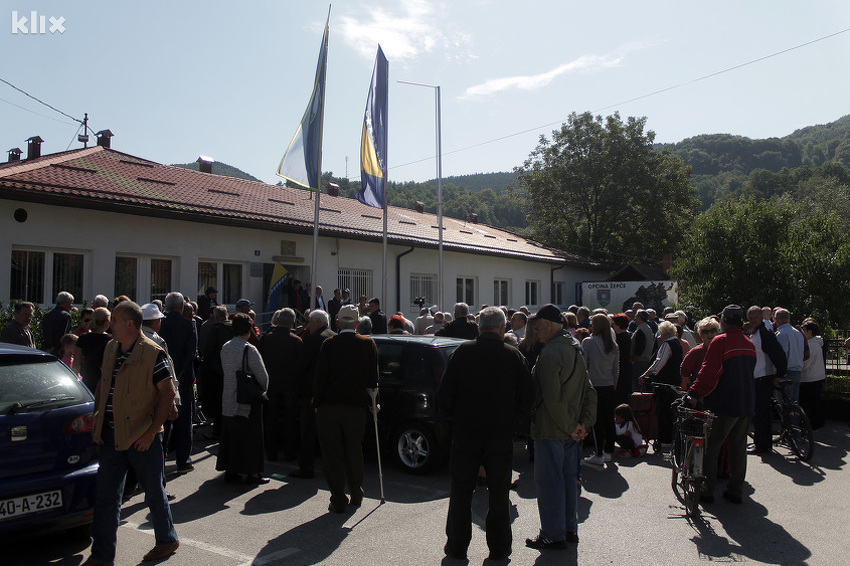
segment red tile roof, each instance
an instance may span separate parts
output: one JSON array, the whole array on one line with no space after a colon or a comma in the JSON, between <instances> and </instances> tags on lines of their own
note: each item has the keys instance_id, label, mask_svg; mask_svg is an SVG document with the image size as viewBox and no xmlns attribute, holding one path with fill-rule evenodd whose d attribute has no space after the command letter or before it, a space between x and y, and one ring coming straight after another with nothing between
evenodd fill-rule
<instances>
[{"instance_id":1,"label":"red tile roof","mask_svg":"<svg viewBox=\"0 0 850 566\"><path fill-rule=\"evenodd\" d=\"M300 232L312 232L314 204L308 191L205 173L157 163L96 145L95 147L48 155L32 160L0 164L0 198L16 199L67 206L91 208L125 213L149 215L155 210L161 217ZM556 263L564 262L594 267L602 266L588 257L549 248L504 230L444 217L444 249L532 259ZM372 241L381 239L383 226L382 211L362 204L353 199L322 194L320 200L320 235L341 236ZM388 243L437 247L437 215L389 206L388 211Z\"/></svg>"}]
</instances>

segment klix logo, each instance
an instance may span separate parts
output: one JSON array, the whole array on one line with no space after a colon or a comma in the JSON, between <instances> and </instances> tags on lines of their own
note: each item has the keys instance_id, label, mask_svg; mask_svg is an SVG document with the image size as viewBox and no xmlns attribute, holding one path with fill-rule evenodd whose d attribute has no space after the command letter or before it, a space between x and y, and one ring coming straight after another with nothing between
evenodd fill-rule
<instances>
[{"instance_id":1,"label":"klix logo","mask_svg":"<svg viewBox=\"0 0 850 566\"><path fill-rule=\"evenodd\" d=\"M11 11L11 30L12 34L29 34L64 33L65 29L64 25L65 21L64 17L58 17L39 15L37 11L33 11L29 12L29 17L22 15L20 17L18 11Z\"/></svg>"}]
</instances>

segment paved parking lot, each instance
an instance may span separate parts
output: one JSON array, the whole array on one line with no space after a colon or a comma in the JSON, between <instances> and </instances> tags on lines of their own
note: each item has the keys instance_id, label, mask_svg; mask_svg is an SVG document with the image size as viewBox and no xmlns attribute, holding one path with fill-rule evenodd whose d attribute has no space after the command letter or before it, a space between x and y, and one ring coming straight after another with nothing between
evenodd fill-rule
<instances>
[{"instance_id":1,"label":"paved parking lot","mask_svg":"<svg viewBox=\"0 0 850 566\"><path fill-rule=\"evenodd\" d=\"M799 463L784 448L764 457L749 456L745 505L735 506L719 498L696 520L689 520L670 489L670 467L656 454L637 460L625 460L603 468L583 467L584 488L579 505L581 543L565 551L537 551L524 547L524 538L535 535L539 526L532 471L521 442L515 445L515 477L519 479L517 491L511 493L514 542L511 563L522 565L575 564L638 564L669 565L723 563L798 565L803 564L846 565L849 548L847 519L850 515L850 474L847 469L850 429L846 423L831 422L816 434L818 445L811 465ZM465 564L444 557L442 550L450 481L445 467L433 475L420 477L404 474L393 464L384 462L385 505L380 504L377 466L373 454L367 456L366 497L361 508L342 515L327 513L328 493L320 473L315 480L287 479L284 475L295 467L284 463L269 464L268 472L279 474L269 485L252 488L225 484L214 470L215 444L196 442L195 471L184 476L171 476L168 489L178 496L172 507L182 546L165 564L169 566L308 565L372 565ZM77 566L89 555L87 542L56 535L26 540L4 541L2 566L51 564ZM144 503L138 495L125 504L116 566L136 565L154 543ZM486 488L479 488L474 499L474 529L468 564L489 564L483 529L487 503Z\"/></svg>"}]
</instances>

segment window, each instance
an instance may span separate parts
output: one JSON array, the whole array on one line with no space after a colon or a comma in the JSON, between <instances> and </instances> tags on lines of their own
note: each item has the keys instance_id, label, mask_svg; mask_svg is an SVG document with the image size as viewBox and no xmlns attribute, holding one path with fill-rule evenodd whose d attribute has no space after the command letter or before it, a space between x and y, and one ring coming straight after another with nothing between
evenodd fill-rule
<instances>
[{"instance_id":1,"label":"window","mask_svg":"<svg viewBox=\"0 0 850 566\"><path fill-rule=\"evenodd\" d=\"M168 292L172 291L172 262L170 259L150 258L150 300L152 301L156 299L163 300Z\"/></svg>"},{"instance_id":2,"label":"window","mask_svg":"<svg viewBox=\"0 0 850 566\"><path fill-rule=\"evenodd\" d=\"M12 250L10 290L9 299L41 303L44 299L45 252Z\"/></svg>"},{"instance_id":3,"label":"window","mask_svg":"<svg viewBox=\"0 0 850 566\"><path fill-rule=\"evenodd\" d=\"M349 288L352 300L356 305L359 296L364 295L371 299L372 293L372 270L340 268L338 271L338 287L341 289Z\"/></svg>"},{"instance_id":4,"label":"window","mask_svg":"<svg viewBox=\"0 0 850 566\"><path fill-rule=\"evenodd\" d=\"M243 266L239 264L204 261L198 263L198 290L197 295L203 295L209 286L216 288L219 292L217 299L220 304L235 304L242 296L242 280Z\"/></svg>"},{"instance_id":5,"label":"window","mask_svg":"<svg viewBox=\"0 0 850 566\"><path fill-rule=\"evenodd\" d=\"M83 278L84 256L81 254L63 253L53 253L53 271L52 288L54 297L64 290L73 295L76 301L82 302L83 292Z\"/></svg>"},{"instance_id":6,"label":"window","mask_svg":"<svg viewBox=\"0 0 850 566\"><path fill-rule=\"evenodd\" d=\"M529 306L534 306L538 305L538 281L525 281L525 304Z\"/></svg>"},{"instance_id":7,"label":"window","mask_svg":"<svg viewBox=\"0 0 850 566\"><path fill-rule=\"evenodd\" d=\"M436 303L437 297L436 287L437 283L437 277L433 274L410 274L410 304L411 308L420 308L414 301L418 297L424 297L426 306Z\"/></svg>"},{"instance_id":8,"label":"window","mask_svg":"<svg viewBox=\"0 0 850 566\"><path fill-rule=\"evenodd\" d=\"M115 277L115 286L114 291L116 296L125 295L137 301L138 262L138 258L117 256L116 258Z\"/></svg>"},{"instance_id":9,"label":"window","mask_svg":"<svg viewBox=\"0 0 850 566\"><path fill-rule=\"evenodd\" d=\"M553 304L561 306L565 305L564 298L564 294L565 282L557 282L553 283L552 294L552 300Z\"/></svg>"},{"instance_id":10,"label":"window","mask_svg":"<svg viewBox=\"0 0 850 566\"><path fill-rule=\"evenodd\" d=\"M457 287L457 302L463 302L467 304L471 307L475 304L475 292L474 294L475 280L471 277L459 277L456 279Z\"/></svg>"},{"instance_id":11,"label":"window","mask_svg":"<svg viewBox=\"0 0 850 566\"><path fill-rule=\"evenodd\" d=\"M494 279L494 299L493 306L510 306L510 280L506 279Z\"/></svg>"},{"instance_id":12,"label":"window","mask_svg":"<svg viewBox=\"0 0 850 566\"><path fill-rule=\"evenodd\" d=\"M242 265L238 264L232 264L222 263L223 285L219 290L223 297L223 301L228 304L235 303L241 298L242 292Z\"/></svg>"},{"instance_id":13,"label":"window","mask_svg":"<svg viewBox=\"0 0 850 566\"><path fill-rule=\"evenodd\" d=\"M84 288L85 254L78 253L25 250L12 250L9 298L13 300L25 300L40 304L51 304L58 293L64 291L70 292L79 303L83 301Z\"/></svg>"}]
</instances>

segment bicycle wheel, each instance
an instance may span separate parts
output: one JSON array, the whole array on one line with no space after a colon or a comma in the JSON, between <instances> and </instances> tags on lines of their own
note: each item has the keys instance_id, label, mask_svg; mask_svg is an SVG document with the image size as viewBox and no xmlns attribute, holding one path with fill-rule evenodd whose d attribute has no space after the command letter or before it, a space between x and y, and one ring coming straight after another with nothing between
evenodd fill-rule
<instances>
[{"instance_id":1,"label":"bicycle wheel","mask_svg":"<svg viewBox=\"0 0 850 566\"><path fill-rule=\"evenodd\" d=\"M701 488L701 478L689 478L684 480L683 485L684 497L684 501L687 514L691 517L696 517L699 513L699 500Z\"/></svg>"},{"instance_id":2,"label":"bicycle wheel","mask_svg":"<svg viewBox=\"0 0 850 566\"><path fill-rule=\"evenodd\" d=\"M673 438L674 440L671 455L672 472L671 485L675 495L679 499L683 501L683 495L679 491L679 486L681 482L680 476L683 468L684 450L685 438L681 435L680 430L677 425L674 430Z\"/></svg>"},{"instance_id":3,"label":"bicycle wheel","mask_svg":"<svg viewBox=\"0 0 850 566\"><path fill-rule=\"evenodd\" d=\"M808 417L802 409L797 404L793 404L788 407L786 415L787 421L787 436L790 447L794 454L803 462L807 462L812 458L815 445L813 435L813 431Z\"/></svg>"}]
</instances>

